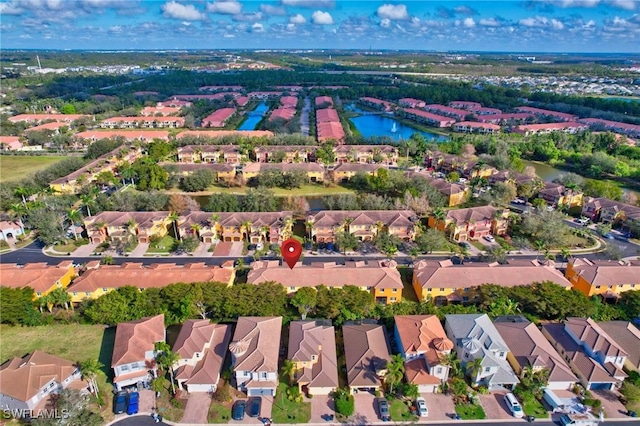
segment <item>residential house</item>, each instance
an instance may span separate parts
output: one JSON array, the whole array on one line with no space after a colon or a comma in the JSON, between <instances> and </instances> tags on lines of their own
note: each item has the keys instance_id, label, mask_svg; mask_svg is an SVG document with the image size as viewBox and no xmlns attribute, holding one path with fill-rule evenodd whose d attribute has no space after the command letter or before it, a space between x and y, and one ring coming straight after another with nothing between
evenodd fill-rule
<instances>
[{"instance_id":1,"label":"residential house","mask_svg":"<svg viewBox=\"0 0 640 426\"><path fill-rule=\"evenodd\" d=\"M624 223L628 221L636 221L640 222L640 207L635 206L616 201L601 197L597 198L587 197L583 200L582 215L590 218L593 222L612 223Z\"/></svg>"},{"instance_id":2,"label":"residential house","mask_svg":"<svg viewBox=\"0 0 640 426\"><path fill-rule=\"evenodd\" d=\"M258 285L267 282L276 282L281 284L290 295L304 287L316 287L320 285L339 288L349 285L358 287L364 291L370 292L377 302L384 305L401 301L403 287L402 280L395 261L391 260L353 261L346 261L344 265L331 262L313 262L307 265L299 264L291 270L287 265L281 265L277 259L270 261L257 261L252 263L252 267L247 278L247 283Z\"/></svg>"},{"instance_id":3,"label":"residential house","mask_svg":"<svg viewBox=\"0 0 640 426\"><path fill-rule=\"evenodd\" d=\"M423 108L426 106L426 102L418 99L412 98L402 98L398 100L398 104L401 106L411 108Z\"/></svg>"},{"instance_id":4,"label":"residential house","mask_svg":"<svg viewBox=\"0 0 640 426\"><path fill-rule=\"evenodd\" d=\"M335 330L330 321L324 320L291 321L289 329L288 354L286 358L295 364L295 379L301 392L310 395L327 395L339 387L335 334Z\"/></svg>"},{"instance_id":5,"label":"residential house","mask_svg":"<svg viewBox=\"0 0 640 426\"><path fill-rule=\"evenodd\" d=\"M232 182L237 175L236 166L231 164L211 163L159 163L160 166L170 165L177 170L176 174L183 176L187 176L198 170L210 170L214 176L216 181L223 182Z\"/></svg>"},{"instance_id":6,"label":"residential house","mask_svg":"<svg viewBox=\"0 0 640 426\"><path fill-rule=\"evenodd\" d=\"M457 357L461 362L463 368L470 377L473 384L484 385L490 390L498 390L504 388L513 389L520 381L506 359L510 349L486 314L456 314L446 316L445 326L446 334L454 344Z\"/></svg>"},{"instance_id":7,"label":"residential house","mask_svg":"<svg viewBox=\"0 0 640 426\"><path fill-rule=\"evenodd\" d=\"M595 295L599 295L608 301L613 301L617 300L622 292L632 290L640 290L640 263L636 262L616 262L582 258L571 258L568 263L565 274L566 278L570 281L574 288L589 297Z\"/></svg>"},{"instance_id":8,"label":"residential house","mask_svg":"<svg viewBox=\"0 0 640 426\"><path fill-rule=\"evenodd\" d=\"M9 221L0 221L0 240L13 240L17 239L20 235L24 235L24 227L23 223L19 220L13 220Z\"/></svg>"},{"instance_id":9,"label":"residential house","mask_svg":"<svg viewBox=\"0 0 640 426\"><path fill-rule=\"evenodd\" d=\"M188 145L177 148L177 154L178 162L183 163L198 163L200 162L209 163L239 164L247 157L240 150L239 146L230 144L228 145Z\"/></svg>"},{"instance_id":10,"label":"residential house","mask_svg":"<svg viewBox=\"0 0 640 426\"><path fill-rule=\"evenodd\" d=\"M492 284L507 287L530 285L547 281L560 285L569 291L571 284L553 265L542 264L535 260L512 260L506 265L500 265L496 263L487 264L467 263L460 265L455 265L449 260L437 262L429 262L422 260L415 265L413 275L413 287L419 300L432 300L437 304L443 304L449 302L471 302L476 298L475 288L484 284Z\"/></svg>"},{"instance_id":11,"label":"residential house","mask_svg":"<svg viewBox=\"0 0 640 426\"><path fill-rule=\"evenodd\" d=\"M32 127L25 129L25 133L31 132L48 131L50 135L59 135L62 128L69 128L69 123L63 122L50 122L48 123L40 124L40 125Z\"/></svg>"},{"instance_id":12,"label":"residential house","mask_svg":"<svg viewBox=\"0 0 640 426\"><path fill-rule=\"evenodd\" d=\"M451 117L458 121L463 120L469 115L472 114L468 111L459 109L451 107L438 104L429 104L424 107L426 111L439 114L447 117Z\"/></svg>"},{"instance_id":13,"label":"residential house","mask_svg":"<svg viewBox=\"0 0 640 426\"><path fill-rule=\"evenodd\" d=\"M35 123L39 123L47 121L63 122L67 123L71 123L77 120L82 118L86 118L91 119L91 115L75 114L52 114L45 113L41 114L21 114L14 116L9 117L8 121L12 123L22 122Z\"/></svg>"},{"instance_id":14,"label":"residential house","mask_svg":"<svg viewBox=\"0 0 640 426\"><path fill-rule=\"evenodd\" d=\"M457 132L471 133L490 134L494 134L500 132L501 128L500 126L496 124L475 122L466 121L462 121L454 124L452 129Z\"/></svg>"},{"instance_id":15,"label":"residential house","mask_svg":"<svg viewBox=\"0 0 640 426\"><path fill-rule=\"evenodd\" d=\"M583 386L588 390L612 390L619 386L627 375L621 370L628 355L615 341L590 318L567 318L564 324L560 323L547 323L542 325L542 332L569 364Z\"/></svg>"},{"instance_id":16,"label":"residential house","mask_svg":"<svg viewBox=\"0 0 640 426\"><path fill-rule=\"evenodd\" d=\"M398 152L397 148L389 145L338 145L333 150L335 154L335 163L360 163L364 164L379 163L391 165L395 165L398 160Z\"/></svg>"},{"instance_id":17,"label":"residential house","mask_svg":"<svg viewBox=\"0 0 640 426\"><path fill-rule=\"evenodd\" d=\"M333 99L329 96L319 96L315 98L315 103L316 107L326 104L333 106Z\"/></svg>"},{"instance_id":18,"label":"residential house","mask_svg":"<svg viewBox=\"0 0 640 426\"><path fill-rule=\"evenodd\" d=\"M156 369L155 359L156 355L155 343L166 341L166 332L164 322L164 314L151 317L147 317L134 321L119 323L116 329L111 366L115 372L113 382L117 390L121 390L126 387L147 383L156 377Z\"/></svg>"},{"instance_id":19,"label":"residential house","mask_svg":"<svg viewBox=\"0 0 640 426\"><path fill-rule=\"evenodd\" d=\"M360 391L377 391L382 387L383 379L387 369L387 365L391 360L390 347L384 326L375 324L366 324L344 324L342 328L346 366L347 382L350 391L356 393Z\"/></svg>"},{"instance_id":20,"label":"residential house","mask_svg":"<svg viewBox=\"0 0 640 426\"><path fill-rule=\"evenodd\" d=\"M280 108L273 109L268 119L270 121L274 121L278 119L280 120L287 121L291 120L295 116L297 111L295 108L285 107L280 107Z\"/></svg>"},{"instance_id":21,"label":"residential house","mask_svg":"<svg viewBox=\"0 0 640 426\"><path fill-rule=\"evenodd\" d=\"M420 393L432 393L437 392L440 385L448 380L449 366L443 363L443 357L449 354L454 346L452 341L448 339L438 317L434 315L395 315L394 336L401 355L405 360L405 375L409 383L417 385Z\"/></svg>"},{"instance_id":22,"label":"residential house","mask_svg":"<svg viewBox=\"0 0 640 426\"><path fill-rule=\"evenodd\" d=\"M202 127L224 127L229 119L236 113L236 108L222 108L215 111L208 116L202 120Z\"/></svg>"},{"instance_id":23,"label":"residential house","mask_svg":"<svg viewBox=\"0 0 640 426\"><path fill-rule=\"evenodd\" d=\"M599 327L607 333L611 338L615 340L628 355L624 363L624 367L629 370L640 371L640 347L640 329L632 323L627 321L608 321L597 323Z\"/></svg>"},{"instance_id":24,"label":"residential house","mask_svg":"<svg viewBox=\"0 0 640 426\"><path fill-rule=\"evenodd\" d=\"M158 102L155 106L150 106L142 108L140 115L145 116L169 116L178 115L182 107L176 106L172 107L170 106L166 106L162 103Z\"/></svg>"},{"instance_id":25,"label":"residential house","mask_svg":"<svg viewBox=\"0 0 640 426\"><path fill-rule=\"evenodd\" d=\"M208 213L209 219L213 216L217 217L217 223L215 224L216 234L223 242L235 242L246 241L253 244L264 242L266 244L278 244L291 236L293 223L292 211L281 211L279 212L220 212ZM200 220L208 220L205 216Z\"/></svg>"},{"instance_id":26,"label":"residential house","mask_svg":"<svg viewBox=\"0 0 640 426\"><path fill-rule=\"evenodd\" d=\"M177 222L178 226L178 232L181 239L190 236L195 236L201 241L208 244L217 242L220 240L219 233L220 231L218 227L220 218L218 214L200 211L193 211L180 216Z\"/></svg>"},{"instance_id":27,"label":"residential house","mask_svg":"<svg viewBox=\"0 0 640 426\"><path fill-rule=\"evenodd\" d=\"M86 299L94 299L124 286L132 286L142 290L152 288L162 288L174 283L219 282L232 286L235 276L235 270L233 266L233 261L227 261L222 266L207 265L203 262L191 263L180 265L173 263L166 263L145 265L141 263L127 262L120 265L100 265L100 261L93 261L86 265L87 270L70 285L67 289L73 303L79 303Z\"/></svg>"},{"instance_id":28,"label":"residential house","mask_svg":"<svg viewBox=\"0 0 640 426\"><path fill-rule=\"evenodd\" d=\"M583 198L583 194L581 191L569 189L562 185L545 181L544 188L538 192L538 197L544 199L549 205L556 206L564 205L570 208L582 206Z\"/></svg>"},{"instance_id":29,"label":"residential house","mask_svg":"<svg viewBox=\"0 0 640 426\"><path fill-rule=\"evenodd\" d=\"M375 98L371 97L361 97L359 100L360 103L368 107L386 112L389 112L393 110L395 106L393 103Z\"/></svg>"},{"instance_id":30,"label":"residential house","mask_svg":"<svg viewBox=\"0 0 640 426\"><path fill-rule=\"evenodd\" d=\"M318 109L316 112L316 123L335 122L340 122L339 116L337 110L330 108L326 108L322 109Z\"/></svg>"},{"instance_id":31,"label":"residential house","mask_svg":"<svg viewBox=\"0 0 640 426\"><path fill-rule=\"evenodd\" d=\"M401 108L398 113L403 117L410 119L419 123L422 123L436 127L449 127L454 124L456 120L452 118L434 114L421 109L413 108Z\"/></svg>"},{"instance_id":32,"label":"residential house","mask_svg":"<svg viewBox=\"0 0 640 426\"><path fill-rule=\"evenodd\" d=\"M498 114L494 114L478 115L477 118L478 121L484 123L489 123L501 125L514 125L518 123L527 122L535 122L536 118L533 114L527 113L500 113Z\"/></svg>"},{"instance_id":33,"label":"residential house","mask_svg":"<svg viewBox=\"0 0 640 426\"><path fill-rule=\"evenodd\" d=\"M200 392L212 393L216 392L231 336L231 325L211 323L208 319L188 319L182 326L172 349L180 357L174 365L175 377L179 388L185 390L189 393Z\"/></svg>"},{"instance_id":34,"label":"residential house","mask_svg":"<svg viewBox=\"0 0 640 426\"><path fill-rule=\"evenodd\" d=\"M346 183L359 172L361 172L371 176L377 176L378 172L381 168L388 168L388 166L380 164L343 163L342 163L333 168L333 170L330 169L330 175L332 176L332 180L337 183Z\"/></svg>"},{"instance_id":35,"label":"residential house","mask_svg":"<svg viewBox=\"0 0 640 426\"><path fill-rule=\"evenodd\" d=\"M428 217L428 226L445 232L450 239L455 242L474 241L488 235L504 235L507 231L509 220L509 209L498 209L492 206L483 206L453 210L448 210L443 220L436 218L433 214Z\"/></svg>"},{"instance_id":36,"label":"residential house","mask_svg":"<svg viewBox=\"0 0 640 426\"><path fill-rule=\"evenodd\" d=\"M23 144L18 136L0 136L0 150L7 151L17 151L21 149L24 145Z\"/></svg>"},{"instance_id":37,"label":"residential house","mask_svg":"<svg viewBox=\"0 0 640 426\"><path fill-rule=\"evenodd\" d=\"M558 131L574 134L583 131L587 130L590 126L573 121L571 122L550 123L536 124L522 124L517 126L513 131L517 133L521 133L527 136L535 134L546 134Z\"/></svg>"},{"instance_id":38,"label":"residential house","mask_svg":"<svg viewBox=\"0 0 640 426\"><path fill-rule=\"evenodd\" d=\"M582 119L579 119L578 122L589 125L591 129L596 130L607 130L612 131L633 137L640 137L640 125L619 122L607 120L596 118L586 118Z\"/></svg>"},{"instance_id":39,"label":"residential house","mask_svg":"<svg viewBox=\"0 0 640 426\"><path fill-rule=\"evenodd\" d=\"M166 211L144 212L126 212L104 211L96 215L84 218L84 224L92 243L100 243L117 240L126 241L132 236L140 243L149 243L152 237L162 237L166 235L171 222L169 218L170 212Z\"/></svg>"},{"instance_id":40,"label":"residential house","mask_svg":"<svg viewBox=\"0 0 640 426\"><path fill-rule=\"evenodd\" d=\"M527 113L532 114L539 117L549 117L557 121L568 122L574 122L579 118L575 115L569 114L555 111L525 106L515 107L515 111L522 113Z\"/></svg>"},{"instance_id":41,"label":"residential house","mask_svg":"<svg viewBox=\"0 0 640 426\"><path fill-rule=\"evenodd\" d=\"M507 317L495 319L494 325L510 350L507 355L507 360L516 373L521 378L530 371L536 373L542 370L548 370L548 382L546 387L553 390L571 390L578 380L561 356L544 336L535 324L523 317Z\"/></svg>"},{"instance_id":42,"label":"residential house","mask_svg":"<svg viewBox=\"0 0 640 426\"><path fill-rule=\"evenodd\" d=\"M430 184L444 196L447 202L447 207L454 207L464 203L469 199L470 193L470 189L465 184L456 182L450 182L444 179L434 179L429 176L418 173L412 173L415 175L421 175L427 178Z\"/></svg>"},{"instance_id":43,"label":"residential house","mask_svg":"<svg viewBox=\"0 0 640 426\"><path fill-rule=\"evenodd\" d=\"M479 111L482 107L480 103L468 101L451 101L453 102L449 102L448 106L450 107L468 111L475 112Z\"/></svg>"},{"instance_id":44,"label":"residential house","mask_svg":"<svg viewBox=\"0 0 640 426\"><path fill-rule=\"evenodd\" d=\"M111 129L118 128L177 128L184 127L185 123L185 117L165 116L144 116L142 117L134 116L132 117L113 117L104 119L100 124L100 128L107 128Z\"/></svg>"},{"instance_id":45,"label":"residential house","mask_svg":"<svg viewBox=\"0 0 640 426\"><path fill-rule=\"evenodd\" d=\"M0 287L19 288L30 287L34 292L34 300L43 296L58 288L67 288L76 272L72 261L64 261L56 265L48 265L44 262L40 263L28 263L24 265L5 263L0 263Z\"/></svg>"},{"instance_id":46,"label":"residential house","mask_svg":"<svg viewBox=\"0 0 640 426\"><path fill-rule=\"evenodd\" d=\"M112 130L108 131L96 130L90 130L88 131L80 132L73 135L75 139L94 142L97 140L106 139L123 138L128 142L140 141L143 142L151 142L157 140L168 142L169 138L169 132L165 130Z\"/></svg>"},{"instance_id":47,"label":"residential house","mask_svg":"<svg viewBox=\"0 0 640 426\"><path fill-rule=\"evenodd\" d=\"M254 148L255 157L256 161L265 163L272 162L278 162L280 155L284 158L279 162L288 163L313 162L315 161L315 153L319 146L303 145L287 145L283 146L265 145L259 145Z\"/></svg>"},{"instance_id":48,"label":"residential house","mask_svg":"<svg viewBox=\"0 0 640 426\"><path fill-rule=\"evenodd\" d=\"M357 210L353 211L347 210L322 210L307 217L307 223L310 237L314 242L323 243L336 241L336 235L342 232L352 233L361 241L372 241L379 232L386 232L399 238L404 241L412 241L417 233L416 225L419 221L417 214L409 210Z\"/></svg>"},{"instance_id":49,"label":"residential house","mask_svg":"<svg viewBox=\"0 0 640 426\"><path fill-rule=\"evenodd\" d=\"M232 340L228 347L232 357L232 366L237 389L247 393L248 397L259 396L275 396L278 385L278 361L282 324L282 317L239 317Z\"/></svg>"},{"instance_id":50,"label":"residential house","mask_svg":"<svg viewBox=\"0 0 640 426\"><path fill-rule=\"evenodd\" d=\"M493 185L498 182L508 182L512 183L517 186L526 185L531 185L535 186L540 183L540 179L536 176L532 176L507 170L505 171L500 171L489 176L489 183Z\"/></svg>"},{"instance_id":51,"label":"residential house","mask_svg":"<svg viewBox=\"0 0 640 426\"><path fill-rule=\"evenodd\" d=\"M324 166L318 163L311 163L307 162L299 163L264 163L256 162L254 163L248 163L243 166L242 175L245 182L249 182L250 179L257 177L263 172L275 170L281 172L286 175L296 172L301 172L305 174L308 182L323 182L325 179L325 170Z\"/></svg>"},{"instance_id":52,"label":"residential house","mask_svg":"<svg viewBox=\"0 0 640 426\"><path fill-rule=\"evenodd\" d=\"M176 135L176 139L179 140L188 137L193 137L205 140L208 139L214 139L227 136L240 136L249 138L260 137L268 138L273 136L274 132L263 130L249 130L245 131L235 130L188 130L186 131L182 131Z\"/></svg>"},{"instance_id":53,"label":"residential house","mask_svg":"<svg viewBox=\"0 0 640 426\"><path fill-rule=\"evenodd\" d=\"M41 351L37 350L21 358L16 356L0 365L0 410L33 410L30 415L36 419L40 414L45 415L42 410L46 409L52 395L57 394L64 389L75 389L86 391L88 384L81 379L80 369L76 363Z\"/></svg>"}]
</instances>

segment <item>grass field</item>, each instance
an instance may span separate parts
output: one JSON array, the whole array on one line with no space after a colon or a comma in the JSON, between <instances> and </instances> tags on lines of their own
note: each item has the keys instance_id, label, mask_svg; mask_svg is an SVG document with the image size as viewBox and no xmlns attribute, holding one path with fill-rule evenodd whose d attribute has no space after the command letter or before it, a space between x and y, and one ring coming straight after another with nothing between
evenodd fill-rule
<instances>
[{"instance_id":1,"label":"grass field","mask_svg":"<svg viewBox=\"0 0 640 426\"><path fill-rule=\"evenodd\" d=\"M44 169L51 165L60 161L66 157L62 156L0 156L0 182L4 182L23 178L36 171Z\"/></svg>"},{"instance_id":2,"label":"grass field","mask_svg":"<svg viewBox=\"0 0 640 426\"><path fill-rule=\"evenodd\" d=\"M286 396L287 385L284 383L280 383L277 392L272 408L272 418L275 423L288 424L308 423L311 417L311 402L301 402L301 403L290 401Z\"/></svg>"}]
</instances>

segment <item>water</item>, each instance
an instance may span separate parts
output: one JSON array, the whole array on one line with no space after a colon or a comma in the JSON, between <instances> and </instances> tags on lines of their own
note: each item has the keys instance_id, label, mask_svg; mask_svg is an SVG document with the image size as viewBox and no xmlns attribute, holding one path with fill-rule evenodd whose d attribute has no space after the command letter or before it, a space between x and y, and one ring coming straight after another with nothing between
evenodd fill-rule
<instances>
[{"instance_id":1,"label":"water","mask_svg":"<svg viewBox=\"0 0 640 426\"><path fill-rule=\"evenodd\" d=\"M350 120L363 137L387 136L397 141L409 139L414 133L418 133L427 139L441 142L449 140L448 137L434 133L422 131L406 125L391 116L387 115L372 114L366 111L360 109L350 104L347 109L356 113L363 114L356 117L350 118Z\"/></svg>"},{"instance_id":2,"label":"water","mask_svg":"<svg viewBox=\"0 0 640 426\"><path fill-rule=\"evenodd\" d=\"M528 161L525 160L525 165L534 167L536 173L543 181L548 182L552 181L562 174L568 173L568 171L557 168L544 163ZM636 197L640 198L640 192L628 187L620 186L624 193L632 193L636 195Z\"/></svg>"},{"instance_id":3,"label":"water","mask_svg":"<svg viewBox=\"0 0 640 426\"><path fill-rule=\"evenodd\" d=\"M246 113L247 117L238 130L255 130L256 125L262 120L264 113L268 111L269 108L266 103L262 102L253 110Z\"/></svg>"},{"instance_id":4,"label":"water","mask_svg":"<svg viewBox=\"0 0 640 426\"><path fill-rule=\"evenodd\" d=\"M609 100L618 100L628 102L640 102L640 98L619 97L604 97L604 99Z\"/></svg>"}]
</instances>

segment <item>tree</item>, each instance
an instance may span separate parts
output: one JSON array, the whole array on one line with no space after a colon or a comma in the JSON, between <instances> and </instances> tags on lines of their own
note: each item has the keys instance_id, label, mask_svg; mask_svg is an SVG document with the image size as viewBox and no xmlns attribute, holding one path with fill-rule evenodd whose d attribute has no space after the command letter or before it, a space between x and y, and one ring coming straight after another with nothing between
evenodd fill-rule
<instances>
[{"instance_id":1,"label":"tree","mask_svg":"<svg viewBox=\"0 0 640 426\"><path fill-rule=\"evenodd\" d=\"M354 397L347 390L339 388L333 393L336 411L337 413L342 415L346 417L352 416L355 411Z\"/></svg>"},{"instance_id":2,"label":"tree","mask_svg":"<svg viewBox=\"0 0 640 426\"><path fill-rule=\"evenodd\" d=\"M82 219L82 215L78 209L68 209L67 212L67 218L72 226L75 240L78 240L77 229L76 223L81 223Z\"/></svg>"},{"instance_id":3,"label":"tree","mask_svg":"<svg viewBox=\"0 0 640 426\"><path fill-rule=\"evenodd\" d=\"M87 215L91 218L91 207L96 204L95 203L95 196L97 193L97 189L93 186L89 193L80 195L80 199L87 211Z\"/></svg>"},{"instance_id":4,"label":"tree","mask_svg":"<svg viewBox=\"0 0 640 426\"><path fill-rule=\"evenodd\" d=\"M283 363L281 371L282 375L286 376L288 380L289 386L292 386L294 381L294 376L296 372L296 364L292 360L286 359L285 359Z\"/></svg>"},{"instance_id":5,"label":"tree","mask_svg":"<svg viewBox=\"0 0 640 426\"><path fill-rule=\"evenodd\" d=\"M93 358L91 358L79 363L81 378L89 383L89 389L95 396L98 402L98 405L100 405L100 399L98 395L99 391L98 385L96 379L98 375L102 373L102 368L105 366L97 360Z\"/></svg>"},{"instance_id":6,"label":"tree","mask_svg":"<svg viewBox=\"0 0 640 426\"><path fill-rule=\"evenodd\" d=\"M561 256L563 260L563 265L562 267L564 268L566 263L568 259L571 255L571 252L569 248L565 246L563 246L560 251Z\"/></svg>"},{"instance_id":7,"label":"tree","mask_svg":"<svg viewBox=\"0 0 640 426\"><path fill-rule=\"evenodd\" d=\"M179 218L179 214L177 212L173 211L167 216L167 220L171 222L173 229L175 238L179 239L177 240L182 240L181 236L178 231L177 226L177 222Z\"/></svg>"},{"instance_id":8,"label":"tree","mask_svg":"<svg viewBox=\"0 0 640 426\"><path fill-rule=\"evenodd\" d=\"M277 211L277 202L274 193L265 187L259 187L257 188L250 188L242 199L241 206L241 211L268 212Z\"/></svg>"},{"instance_id":9,"label":"tree","mask_svg":"<svg viewBox=\"0 0 640 426\"><path fill-rule=\"evenodd\" d=\"M516 197L517 193L517 188L513 183L509 182L497 182L492 188L490 194L492 200L499 204L507 204Z\"/></svg>"},{"instance_id":10,"label":"tree","mask_svg":"<svg viewBox=\"0 0 640 426\"><path fill-rule=\"evenodd\" d=\"M30 188L20 186L22 187L16 187L14 191L14 195L17 196L21 197L23 205L26 205L26 198L31 197L29 196L33 195L33 190Z\"/></svg>"},{"instance_id":11,"label":"tree","mask_svg":"<svg viewBox=\"0 0 640 426\"><path fill-rule=\"evenodd\" d=\"M51 292L47 295L50 303L54 306L64 307L67 311L71 302L71 297L69 293L63 288L56 288Z\"/></svg>"},{"instance_id":12,"label":"tree","mask_svg":"<svg viewBox=\"0 0 640 426\"><path fill-rule=\"evenodd\" d=\"M472 380L472 382L476 383L479 375L482 372L483 368L483 359L481 356L480 358L476 358L466 364L466 369Z\"/></svg>"},{"instance_id":13,"label":"tree","mask_svg":"<svg viewBox=\"0 0 640 426\"><path fill-rule=\"evenodd\" d=\"M297 308L303 320L306 319L307 315L316 307L317 303L317 292L315 288L311 287L303 287L296 292L290 301L291 305Z\"/></svg>"},{"instance_id":14,"label":"tree","mask_svg":"<svg viewBox=\"0 0 640 426\"><path fill-rule=\"evenodd\" d=\"M405 369L404 364L404 359L401 354L396 354L391 356L391 360L387 364L386 369L386 373L384 377L385 384L387 384L390 388L390 393L393 393L393 389L395 385L399 384L404 376Z\"/></svg>"},{"instance_id":15,"label":"tree","mask_svg":"<svg viewBox=\"0 0 640 426\"><path fill-rule=\"evenodd\" d=\"M345 255L347 251L351 251L356 249L358 247L359 241L354 235L348 232L343 232L336 234L335 239L336 243L342 250Z\"/></svg>"},{"instance_id":16,"label":"tree","mask_svg":"<svg viewBox=\"0 0 640 426\"><path fill-rule=\"evenodd\" d=\"M205 208L206 211L217 212L233 212L240 211L238 196L231 194L223 193L211 195L207 204Z\"/></svg>"},{"instance_id":17,"label":"tree","mask_svg":"<svg viewBox=\"0 0 640 426\"><path fill-rule=\"evenodd\" d=\"M176 353L171 351L169 345L165 342L157 342L153 345L156 352L156 360L157 364L161 367L163 371L170 373L171 381L172 393L175 394L175 377L174 364L180 359L180 355Z\"/></svg>"},{"instance_id":18,"label":"tree","mask_svg":"<svg viewBox=\"0 0 640 426\"><path fill-rule=\"evenodd\" d=\"M214 176L213 172L207 169L201 169L197 170L190 175L183 178L179 186L184 190L188 192L194 192L203 191L209 187L214 181Z\"/></svg>"},{"instance_id":19,"label":"tree","mask_svg":"<svg viewBox=\"0 0 640 426\"><path fill-rule=\"evenodd\" d=\"M191 253L200 245L200 241L197 236L189 235L189 236L182 238L177 246L177 249L181 250L187 253Z\"/></svg>"},{"instance_id":20,"label":"tree","mask_svg":"<svg viewBox=\"0 0 640 426\"><path fill-rule=\"evenodd\" d=\"M414 239L420 251L424 253L433 253L431 252L444 249L447 245L447 240L444 232L439 230L435 228L431 228L420 234Z\"/></svg>"},{"instance_id":21,"label":"tree","mask_svg":"<svg viewBox=\"0 0 640 426\"><path fill-rule=\"evenodd\" d=\"M462 377L463 372L461 366L460 361L456 356L455 352L448 352L450 353L439 355L440 361L442 365L450 367L451 377Z\"/></svg>"}]
</instances>

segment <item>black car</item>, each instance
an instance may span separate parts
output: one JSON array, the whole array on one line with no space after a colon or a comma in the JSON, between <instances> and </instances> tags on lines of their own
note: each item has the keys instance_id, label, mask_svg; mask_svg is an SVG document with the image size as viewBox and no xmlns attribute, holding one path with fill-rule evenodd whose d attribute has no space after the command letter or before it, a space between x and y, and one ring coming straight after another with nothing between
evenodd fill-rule
<instances>
[{"instance_id":1,"label":"black car","mask_svg":"<svg viewBox=\"0 0 640 426\"><path fill-rule=\"evenodd\" d=\"M232 419L235 420L242 420L244 419L246 404L247 403L243 400L239 400L234 403L232 410Z\"/></svg>"},{"instance_id":2,"label":"black car","mask_svg":"<svg viewBox=\"0 0 640 426\"><path fill-rule=\"evenodd\" d=\"M113 410L114 414L120 414L125 412L127 408L128 402L128 396L127 392L123 391L119 391L114 395Z\"/></svg>"},{"instance_id":3,"label":"black car","mask_svg":"<svg viewBox=\"0 0 640 426\"><path fill-rule=\"evenodd\" d=\"M260 416L261 408L261 398L259 397L255 397L257 398L252 398L249 402L249 404L248 415L252 417L258 417Z\"/></svg>"}]
</instances>

